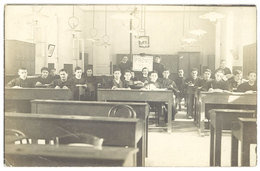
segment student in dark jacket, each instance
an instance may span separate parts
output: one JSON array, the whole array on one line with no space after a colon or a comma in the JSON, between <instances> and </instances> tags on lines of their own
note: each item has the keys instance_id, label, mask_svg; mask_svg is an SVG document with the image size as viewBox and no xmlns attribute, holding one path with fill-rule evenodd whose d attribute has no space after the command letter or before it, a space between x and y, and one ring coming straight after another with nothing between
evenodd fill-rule
<instances>
[{"instance_id":1,"label":"student in dark jacket","mask_svg":"<svg viewBox=\"0 0 260 171\"><path fill-rule=\"evenodd\" d=\"M211 83L209 90L209 92L218 92L229 91L229 87L228 82L223 80L224 74L225 73L221 70L217 71L215 74L215 78Z\"/></svg>"},{"instance_id":2,"label":"student in dark jacket","mask_svg":"<svg viewBox=\"0 0 260 171\"><path fill-rule=\"evenodd\" d=\"M226 81L232 77L231 70L227 67L226 66L226 60L222 59L220 62L220 64L219 68L215 70L215 75L220 69L223 73L223 78L221 78L225 81Z\"/></svg>"},{"instance_id":3,"label":"student in dark jacket","mask_svg":"<svg viewBox=\"0 0 260 171\"><path fill-rule=\"evenodd\" d=\"M132 74L131 76L131 71L130 70L126 70L124 75L123 86L125 88L130 88L134 85L134 81L132 79L131 81Z\"/></svg>"},{"instance_id":4,"label":"student in dark jacket","mask_svg":"<svg viewBox=\"0 0 260 171\"><path fill-rule=\"evenodd\" d=\"M166 67L162 64L161 63L161 57L159 56L155 56L154 62L153 65L153 69L158 72L158 76L159 78L163 78L163 75L162 74L165 68Z\"/></svg>"},{"instance_id":5,"label":"student in dark jacket","mask_svg":"<svg viewBox=\"0 0 260 171\"><path fill-rule=\"evenodd\" d=\"M252 93L257 91L256 72L252 71L251 70L248 74L248 77L249 81L241 84L238 86L237 91L239 92Z\"/></svg>"},{"instance_id":6,"label":"student in dark jacket","mask_svg":"<svg viewBox=\"0 0 260 171\"><path fill-rule=\"evenodd\" d=\"M57 89L67 89L71 88L71 84L68 80L68 75L66 70L64 69L62 69L59 71L60 79L57 79L53 81L50 85L50 87Z\"/></svg>"},{"instance_id":7,"label":"student in dark jacket","mask_svg":"<svg viewBox=\"0 0 260 171\"><path fill-rule=\"evenodd\" d=\"M85 91L87 87L86 81L84 77L82 77L82 69L80 67L76 67L75 70L75 75L68 80L69 84L70 83L73 94L73 99L75 100L79 100L83 99L85 95Z\"/></svg>"},{"instance_id":8,"label":"student in dark jacket","mask_svg":"<svg viewBox=\"0 0 260 171\"><path fill-rule=\"evenodd\" d=\"M131 70L132 66L132 63L129 61L127 56L124 56L120 62L118 66L120 68L121 72L121 79L122 81L126 70Z\"/></svg>"},{"instance_id":9,"label":"student in dark jacket","mask_svg":"<svg viewBox=\"0 0 260 171\"><path fill-rule=\"evenodd\" d=\"M111 88L114 89L123 88L123 83L120 78L121 76L121 70L118 68L116 68L113 73L114 78L113 79L111 83Z\"/></svg>"},{"instance_id":10,"label":"student in dark jacket","mask_svg":"<svg viewBox=\"0 0 260 171\"><path fill-rule=\"evenodd\" d=\"M142 86L143 86L149 82L149 74L148 76L149 72L149 71L147 67L144 67L142 70L142 75L137 78L137 82L138 84L142 84Z\"/></svg>"},{"instance_id":11,"label":"student in dark jacket","mask_svg":"<svg viewBox=\"0 0 260 171\"><path fill-rule=\"evenodd\" d=\"M57 79L60 79L60 76L56 74L56 69L55 68L51 68L49 71L49 76L52 82L53 81Z\"/></svg>"},{"instance_id":12,"label":"student in dark jacket","mask_svg":"<svg viewBox=\"0 0 260 171\"><path fill-rule=\"evenodd\" d=\"M186 104L186 97L185 86L185 82L186 78L184 77L184 73L183 69L179 69L178 71L178 75L176 79L175 80L176 85L180 93L178 94L177 98L178 110L181 110L181 100L184 99Z\"/></svg>"},{"instance_id":13,"label":"student in dark jacket","mask_svg":"<svg viewBox=\"0 0 260 171\"><path fill-rule=\"evenodd\" d=\"M12 80L7 84L7 87L18 88L33 88L34 86L34 84L32 80L27 78L27 75L28 73L26 68L20 68L18 71L18 73L19 77Z\"/></svg>"},{"instance_id":14,"label":"student in dark jacket","mask_svg":"<svg viewBox=\"0 0 260 171\"><path fill-rule=\"evenodd\" d=\"M206 69L203 74L203 79L202 79L195 84L196 88L197 86L199 90L204 91L208 91L211 85L212 79L210 78L211 76L211 71L210 69Z\"/></svg>"},{"instance_id":15,"label":"student in dark jacket","mask_svg":"<svg viewBox=\"0 0 260 171\"><path fill-rule=\"evenodd\" d=\"M237 91L238 86L242 83L242 72L239 70L235 70L233 73L233 77L228 80L229 85L229 89L232 91Z\"/></svg>"},{"instance_id":16,"label":"student in dark jacket","mask_svg":"<svg viewBox=\"0 0 260 171\"><path fill-rule=\"evenodd\" d=\"M93 71L91 67L88 67L85 72L85 76L87 87L86 91L85 94L86 92L85 100L96 100L96 93L97 85L97 81L95 76L93 76Z\"/></svg>"},{"instance_id":17,"label":"student in dark jacket","mask_svg":"<svg viewBox=\"0 0 260 171\"><path fill-rule=\"evenodd\" d=\"M41 70L41 76L40 76L36 79L36 83L35 85L36 87L41 86L48 86L52 81L51 77L49 75L49 71L47 67L42 67Z\"/></svg>"}]
</instances>

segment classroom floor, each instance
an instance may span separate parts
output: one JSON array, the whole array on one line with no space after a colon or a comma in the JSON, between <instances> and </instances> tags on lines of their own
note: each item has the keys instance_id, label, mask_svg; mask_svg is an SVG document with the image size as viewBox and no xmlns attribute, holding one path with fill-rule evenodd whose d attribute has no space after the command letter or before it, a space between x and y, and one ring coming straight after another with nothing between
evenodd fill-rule
<instances>
[{"instance_id":1,"label":"classroom floor","mask_svg":"<svg viewBox=\"0 0 260 171\"><path fill-rule=\"evenodd\" d=\"M157 166L161 167L184 166L188 167L193 166L204 166L209 167L210 141L209 131L207 135L203 137L199 136L196 126L194 124L192 119L186 119L186 113L185 109L177 113L176 118L172 123L173 132L170 134L166 132L164 128L156 128L151 122L149 126L148 141L148 158L146 158L146 167L152 167ZM231 144L231 137L230 133L224 133L222 139L222 150L221 155L222 157L221 162L222 166L230 166ZM255 149L256 145L251 145L251 156L250 165L255 167L256 163L256 158Z\"/></svg>"}]
</instances>

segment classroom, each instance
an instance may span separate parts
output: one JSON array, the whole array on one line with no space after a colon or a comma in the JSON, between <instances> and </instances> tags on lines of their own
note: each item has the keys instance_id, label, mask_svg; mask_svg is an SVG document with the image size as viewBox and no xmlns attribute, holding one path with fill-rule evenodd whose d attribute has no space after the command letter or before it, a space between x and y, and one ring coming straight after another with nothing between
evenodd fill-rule
<instances>
[{"instance_id":1,"label":"classroom","mask_svg":"<svg viewBox=\"0 0 260 171\"><path fill-rule=\"evenodd\" d=\"M257 8L255 4L224 4L220 5L206 4L55 4L9 4L4 5L4 94L3 131L4 147L2 164L6 167L157 167L254 167L258 165L257 156Z\"/></svg>"}]
</instances>

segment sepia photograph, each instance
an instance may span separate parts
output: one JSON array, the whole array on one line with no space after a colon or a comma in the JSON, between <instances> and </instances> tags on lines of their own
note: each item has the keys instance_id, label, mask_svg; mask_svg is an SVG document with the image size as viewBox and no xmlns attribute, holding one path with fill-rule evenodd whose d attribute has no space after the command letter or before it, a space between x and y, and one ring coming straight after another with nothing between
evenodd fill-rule
<instances>
[{"instance_id":1,"label":"sepia photograph","mask_svg":"<svg viewBox=\"0 0 260 171\"><path fill-rule=\"evenodd\" d=\"M1 6L3 13L3 80L3 157L2 164L4 168L17 167L192 167L257 167L257 13L257 4L158 4L139 3L134 4L112 3L96 3L84 3L36 4L8 3Z\"/></svg>"}]
</instances>

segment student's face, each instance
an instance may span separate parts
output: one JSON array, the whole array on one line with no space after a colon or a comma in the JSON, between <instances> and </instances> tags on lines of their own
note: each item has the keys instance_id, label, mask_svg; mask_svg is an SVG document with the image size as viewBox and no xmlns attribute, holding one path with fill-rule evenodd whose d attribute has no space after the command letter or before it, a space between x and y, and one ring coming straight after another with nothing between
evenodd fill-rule
<instances>
[{"instance_id":1,"label":"student's face","mask_svg":"<svg viewBox=\"0 0 260 171\"><path fill-rule=\"evenodd\" d=\"M148 69L143 69L142 74L143 72L143 75L147 76L149 72Z\"/></svg>"},{"instance_id":2,"label":"student's face","mask_svg":"<svg viewBox=\"0 0 260 171\"><path fill-rule=\"evenodd\" d=\"M223 60L220 64L220 68L223 68L223 70L226 66L226 62L224 61Z\"/></svg>"},{"instance_id":3,"label":"student's face","mask_svg":"<svg viewBox=\"0 0 260 171\"><path fill-rule=\"evenodd\" d=\"M211 73L209 72L204 72L204 78L205 80L209 80L211 76Z\"/></svg>"},{"instance_id":4,"label":"student's face","mask_svg":"<svg viewBox=\"0 0 260 171\"><path fill-rule=\"evenodd\" d=\"M160 63L161 59L158 57L155 58L155 63Z\"/></svg>"},{"instance_id":5,"label":"student's face","mask_svg":"<svg viewBox=\"0 0 260 171\"><path fill-rule=\"evenodd\" d=\"M170 72L168 71L163 71L163 73L162 73L164 78L168 78L170 74Z\"/></svg>"},{"instance_id":6,"label":"student's face","mask_svg":"<svg viewBox=\"0 0 260 171\"><path fill-rule=\"evenodd\" d=\"M27 70L21 70L21 68L18 72L19 77L24 80L27 78Z\"/></svg>"},{"instance_id":7,"label":"student's face","mask_svg":"<svg viewBox=\"0 0 260 171\"><path fill-rule=\"evenodd\" d=\"M235 80L238 81L242 79L242 74L236 74L234 77Z\"/></svg>"},{"instance_id":8,"label":"student's face","mask_svg":"<svg viewBox=\"0 0 260 171\"><path fill-rule=\"evenodd\" d=\"M127 72L124 74L125 80L129 81L131 78L131 73L129 72Z\"/></svg>"},{"instance_id":9,"label":"student's face","mask_svg":"<svg viewBox=\"0 0 260 171\"><path fill-rule=\"evenodd\" d=\"M114 78L116 79L120 79L121 75L121 72L119 71L115 71L114 74Z\"/></svg>"},{"instance_id":10,"label":"student's face","mask_svg":"<svg viewBox=\"0 0 260 171\"><path fill-rule=\"evenodd\" d=\"M67 79L68 74L64 71L62 71L59 73L60 75L61 80L66 81Z\"/></svg>"},{"instance_id":11,"label":"student's face","mask_svg":"<svg viewBox=\"0 0 260 171\"><path fill-rule=\"evenodd\" d=\"M223 77L224 74L220 72L217 72L215 75L215 80L217 81L221 81Z\"/></svg>"},{"instance_id":12,"label":"student's face","mask_svg":"<svg viewBox=\"0 0 260 171\"><path fill-rule=\"evenodd\" d=\"M50 75L55 75L56 74L56 70L54 69L53 68L50 72Z\"/></svg>"},{"instance_id":13,"label":"student's face","mask_svg":"<svg viewBox=\"0 0 260 171\"><path fill-rule=\"evenodd\" d=\"M192 78L194 79L198 78L197 77L198 72L196 71L192 71L191 74Z\"/></svg>"},{"instance_id":14,"label":"student's face","mask_svg":"<svg viewBox=\"0 0 260 171\"><path fill-rule=\"evenodd\" d=\"M93 73L91 69L87 70L87 76L92 76Z\"/></svg>"},{"instance_id":15,"label":"student's face","mask_svg":"<svg viewBox=\"0 0 260 171\"><path fill-rule=\"evenodd\" d=\"M43 70L41 73L41 77L43 78L47 78L49 73L47 70Z\"/></svg>"},{"instance_id":16,"label":"student's face","mask_svg":"<svg viewBox=\"0 0 260 171\"><path fill-rule=\"evenodd\" d=\"M249 81L251 82L255 82L256 80L256 73L250 73L248 77Z\"/></svg>"},{"instance_id":17,"label":"student's face","mask_svg":"<svg viewBox=\"0 0 260 171\"><path fill-rule=\"evenodd\" d=\"M135 73L133 72L131 72L132 79L133 78L135 77Z\"/></svg>"},{"instance_id":18,"label":"student's face","mask_svg":"<svg viewBox=\"0 0 260 171\"><path fill-rule=\"evenodd\" d=\"M122 58L122 62L125 63L127 62L128 58L127 56L126 56Z\"/></svg>"},{"instance_id":19,"label":"student's face","mask_svg":"<svg viewBox=\"0 0 260 171\"><path fill-rule=\"evenodd\" d=\"M75 75L77 78L81 78L82 74L82 70L77 70L75 71Z\"/></svg>"},{"instance_id":20,"label":"student's face","mask_svg":"<svg viewBox=\"0 0 260 171\"><path fill-rule=\"evenodd\" d=\"M184 73L184 71L183 70L179 70L178 73L179 77L183 77Z\"/></svg>"},{"instance_id":21,"label":"student's face","mask_svg":"<svg viewBox=\"0 0 260 171\"><path fill-rule=\"evenodd\" d=\"M156 82L158 78L158 74L156 73L151 73L150 78L151 82Z\"/></svg>"}]
</instances>

